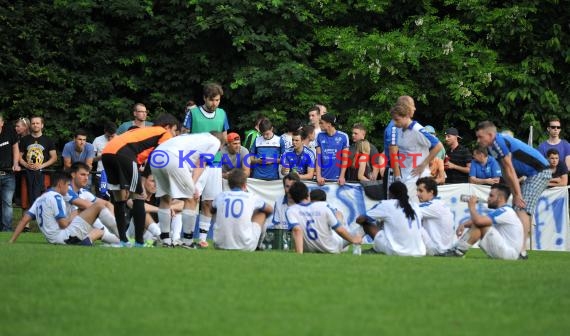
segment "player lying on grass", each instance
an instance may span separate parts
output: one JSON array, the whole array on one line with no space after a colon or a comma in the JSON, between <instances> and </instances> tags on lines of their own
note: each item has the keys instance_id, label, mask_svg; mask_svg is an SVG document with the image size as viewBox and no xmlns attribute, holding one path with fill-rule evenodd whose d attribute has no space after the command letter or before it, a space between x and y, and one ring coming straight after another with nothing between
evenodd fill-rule
<instances>
[{"instance_id":1,"label":"player lying on grass","mask_svg":"<svg viewBox=\"0 0 570 336\"><path fill-rule=\"evenodd\" d=\"M46 238L49 243L56 244L81 245L92 246L94 241L101 239L106 242L113 243L119 243L118 237L103 228L96 228L92 226L103 209L106 209L102 203L95 203L77 215L77 212L67 213L64 198L67 194L69 187L71 178L69 174L65 173L55 173L51 179L51 188L43 194L34 202L32 206L21 219L9 241L11 243L15 243L28 221L35 218L39 228Z\"/></svg>"},{"instance_id":2,"label":"player lying on grass","mask_svg":"<svg viewBox=\"0 0 570 336\"><path fill-rule=\"evenodd\" d=\"M463 223L458 227L457 232L458 236L461 236L455 247L447 252L446 256L463 257L472 245L479 241L479 246L490 258L514 260L522 258L519 254L523 239L523 226L521 221L511 206L507 205L507 201L511 194L508 186L504 184L493 184L488 199L488 207L495 210L486 215L479 214L476 209L477 197L473 196L469 199L468 205L471 217L467 222ZM465 227L470 229L464 233Z\"/></svg>"},{"instance_id":3,"label":"player lying on grass","mask_svg":"<svg viewBox=\"0 0 570 336\"><path fill-rule=\"evenodd\" d=\"M307 186L302 182L295 182L288 191L296 204L288 208L286 212L286 217L294 239L296 253L302 253L305 251L312 252L335 253L340 253L350 244L360 244L362 241L362 237L357 235L354 236L350 234L345 226L341 225L332 208L324 201L310 202L309 192Z\"/></svg>"},{"instance_id":4,"label":"player lying on grass","mask_svg":"<svg viewBox=\"0 0 570 336\"><path fill-rule=\"evenodd\" d=\"M213 239L215 248L220 249L250 251L254 251L258 246L267 216L273 212L273 207L262 200L254 194L247 192L247 177L242 169L233 169L228 176L228 184L230 189L217 196L212 204L213 210L215 213L214 232Z\"/></svg>"}]
</instances>

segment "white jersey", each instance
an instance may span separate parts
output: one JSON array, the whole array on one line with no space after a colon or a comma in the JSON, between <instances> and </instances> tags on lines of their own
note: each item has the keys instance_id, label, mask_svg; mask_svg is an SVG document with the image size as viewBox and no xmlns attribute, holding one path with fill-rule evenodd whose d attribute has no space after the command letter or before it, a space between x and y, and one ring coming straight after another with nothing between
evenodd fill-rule
<instances>
[{"instance_id":1,"label":"white jersey","mask_svg":"<svg viewBox=\"0 0 570 336\"><path fill-rule=\"evenodd\" d=\"M274 205L274 210L272 222L273 227L279 229L288 229L288 225L286 217L286 212L289 207L288 200L286 195L282 198L277 200Z\"/></svg>"},{"instance_id":2,"label":"white jersey","mask_svg":"<svg viewBox=\"0 0 570 336\"><path fill-rule=\"evenodd\" d=\"M216 197L211 206L216 209L213 238L215 247L220 249L241 250L248 250L253 251L257 247L261 231L261 226L251 221L255 210L262 210L265 206L265 202L254 194L239 190L224 191Z\"/></svg>"},{"instance_id":3,"label":"white jersey","mask_svg":"<svg viewBox=\"0 0 570 336\"><path fill-rule=\"evenodd\" d=\"M517 251L520 249L523 244L523 226L518 216L511 206L505 205L495 210L487 215L491 218L494 227L504 239L505 244Z\"/></svg>"},{"instance_id":4,"label":"white jersey","mask_svg":"<svg viewBox=\"0 0 570 336\"><path fill-rule=\"evenodd\" d=\"M380 231L385 239L386 249L381 251L390 254L405 256L422 256L426 254L426 248L422 238L421 231L422 227L421 224L422 218L420 208L415 204L411 204L416 216L413 220L407 218L402 208L398 207L398 200L392 199L388 199L380 202L366 212L367 216L384 222L384 229Z\"/></svg>"},{"instance_id":5,"label":"white jersey","mask_svg":"<svg viewBox=\"0 0 570 336\"><path fill-rule=\"evenodd\" d=\"M290 229L298 225L303 231L304 250L314 252L337 253L341 253L343 246L343 239L334 231L342 225L336 217L331 207L324 201L309 203L300 203L289 207L286 212L287 223Z\"/></svg>"},{"instance_id":6,"label":"white jersey","mask_svg":"<svg viewBox=\"0 0 570 336\"><path fill-rule=\"evenodd\" d=\"M46 238L50 243L58 243L58 237L61 231L57 220L67 217L65 200L63 196L57 192L52 190L49 190L40 196L34 203L30 210L33 208L38 226Z\"/></svg>"},{"instance_id":7,"label":"white jersey","mask_svg":"<svg viewBox=\"0 0 570 336\"><path fill-rule=\"evenodd\" d=\"M401 169L402 182L409 186L408 180L415 182L419 177L430 176L429 166L427 165L421 176L412 176L411 173L412 169L423 162L427 157L431 148L439 143L439 140L434 136L426 131L420 124L413 120L410 125L402 130L397 141L398 149L400 155L403 155L400 167ZM413 195L409 190L416 190L408 187L409 195Z\"/></svg>"},{"instance_id":8,"label":"white jersey","mask_svg":"<svg viewBox=\"0 0 570 336\"><path fill-rule=\"evenodd\" d=\"M453 215L445 202L438 198L429 201L420 203L419 207L421 212L423 227L430 238L424 240L428 249L433 251L433 254L442 253L451 248L454 244L456 235L453 226L454 224Z\"/></svg>"},{"instance_id":9,"label":"white jersey","mask_svg":"<svg viewBox=\"0 0 570 336\"><path fill-rule=\"evenodd\" d=\"M99 156L102 155L102 151L109 141L108 140L104 133L103 135L96 137L92 143L94 148L95 154L95 156ZM97 167L97 172L101 172L104 169L103 166L102 160L98 160Z\"/></svg>"},{"instance_id":10,"label":"white jersey","mask_svg":"<svg viewBox=\"0 0 570 336\"><path fill-rule=\"evenodd\" d=\"M178 166L182 162L187 164L188 159L197 164L198 167L200 163L200 157L202 154L203 164L207 161L213 161L214 156L218 151L220 147L220 141L216 137L209 133L191 133L189 134L182 134L169 139L156 147L155 151L163 151L176 156L168 158L169 162L174 160ZM204 154L208 154L208 156L204 156Z\"/></svg>"}]
</instances>

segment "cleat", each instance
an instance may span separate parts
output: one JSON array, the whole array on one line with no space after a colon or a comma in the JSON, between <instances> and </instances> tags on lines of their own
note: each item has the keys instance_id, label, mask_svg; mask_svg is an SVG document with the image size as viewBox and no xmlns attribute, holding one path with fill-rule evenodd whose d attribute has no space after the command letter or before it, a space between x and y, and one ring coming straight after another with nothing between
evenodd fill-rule
<instances>
[{"instance_id":1,"label":"cleat","mask_svg":"<svg viewBox=\"0 0 570 336\"><path fill-rule=\"evenodd\" d=\"M434 256L445 257L465 257L466 252L464 252L456 248L453 248L441 253Z\"/></svg>"},{"instance_id":2,"label":"cleat","mask_svg":"<svg viewBox=\"0 0 570 336\"><path fill-rule=\"evenodd\" d=\"M197 244L197 248L204 249L209 247L209 245L207 241L201 241Z\"/></svg>"},{"instance_id":3,"label":"cleat","mask_svg":"<svg viewBox=\"0 0 570 336\"><path fill-rule=\"evenodd\" d=\"M528 260L528 254L524 255L520 254L519 253L518 260Z\"/></svg>"},{"instance_id":4,"label":"cleat","mask_svg":"<svg viewBox=\"0 0 570 336\"><path fill-rule=\"evenodd\" d=\"M120 247L127 248L132 248L133 246L133 244L129 241L126 242L122 241L118 244L120 244Z\"/></svg>"}]
</instances>

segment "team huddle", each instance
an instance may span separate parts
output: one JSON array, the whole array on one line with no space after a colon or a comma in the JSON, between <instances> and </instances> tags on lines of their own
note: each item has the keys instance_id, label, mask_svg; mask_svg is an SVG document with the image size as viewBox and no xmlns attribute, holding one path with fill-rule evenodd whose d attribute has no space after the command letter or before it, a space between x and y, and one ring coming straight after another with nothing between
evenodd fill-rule
<instances>
[{"instance_id":1,"label":"team huddle","mask_svg":"<svg viewBox=\"0 0 570 336\"><path fill-rule=\"evenodd\" d=\"M157 245L192 249L208 247L208 233L213 225L213 245L218 249L253 251L259 249L268 227L290 230L296 252L343 253L352 243L358 249L366 234L374 240L371 251L388 255L462 257L476 242L489 257L503 259L526 259L527 240L531 217L541 194L551 177L548 161L531 147L514 138L499 134L492 122L481 122L476 129L477 140L500 164L507 184L493 183L487 202L489 208L483 213L475 195L468 200L470 219L455 229L452 211L438 196L437 181L431 176L429 163L443 147L439 140L413 119L415 108L412 97L400 97L390 111L392 120L386 128L385 158L400 158L384 164L386 170L369 172L384 179L387 197L357 217L355 223L346 223L342 214L329 204L321 187L332 173L339 184L344 185L345 168L326 164L324 156L336 148L327 146L327 141L339 144L338 150L348 149L348 136L328 127L337 121L330 115L321 121L324 130L315 136L315 152L303 145L302 138L293 138L289 148L303 157L310 157L315 166L298 169L294 164L279 169L280 158L267 162L267 151L283 153L284 143L270 134L261 134L254 141L252 153L264 153L263 157L251 155L251 164L261 164L264 169L256 174L283 176L284 196L276 201L264 200L247 190L248 170L241 167L224 171L221 165L223 149L230 146L238 134L228 133L229 123L225 111L218 107L223 91L218 84L207 84L204 89L204 106L190 108L183 124L170 114L159 115L152 126L132 129L114 137L103 148L101 157L111 201L98 198L86 189L90 167L80 162L73 163L69 172L53 174L51 188L35 201L19 222L10 241L14 243L28 222L35 219L48 242L55 244L92 245L98 239L108 246L124 247ZM318 183L310 189L303 181L314 179ZM527 176L520 185L516 175ZM512 193L514 208L507 204ZM197 222L199 237L193 237ZM229 188L223 190L224 178ZM267 222L272 213L273 222Z\"/></svg>"}]
</instances>

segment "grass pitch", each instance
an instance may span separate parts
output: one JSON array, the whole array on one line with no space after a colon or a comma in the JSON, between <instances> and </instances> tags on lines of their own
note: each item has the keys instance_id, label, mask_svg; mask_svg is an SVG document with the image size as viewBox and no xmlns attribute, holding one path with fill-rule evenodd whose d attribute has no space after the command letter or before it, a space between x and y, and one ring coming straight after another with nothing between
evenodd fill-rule
<instances>
[{"instance_id":1,"label":"grass pitch","mask_svg":"<svg viewBox=\"0 0 570 336\"><path fill-rule=\"evenodd\" d=\"M40 233L23 234L15 245L6 244L10 234L2 233L0 237L0 335L323 335L568 335L570 327L570 253L531 252L528 262L490 260L478 250L471 250L465 259L391 257L380 255L330 255L314 254L296 255L291 252L259 252L253 253L155 248L151 249L127 249L54 246L47 244Z\"/></svg>"}]
</instances>

